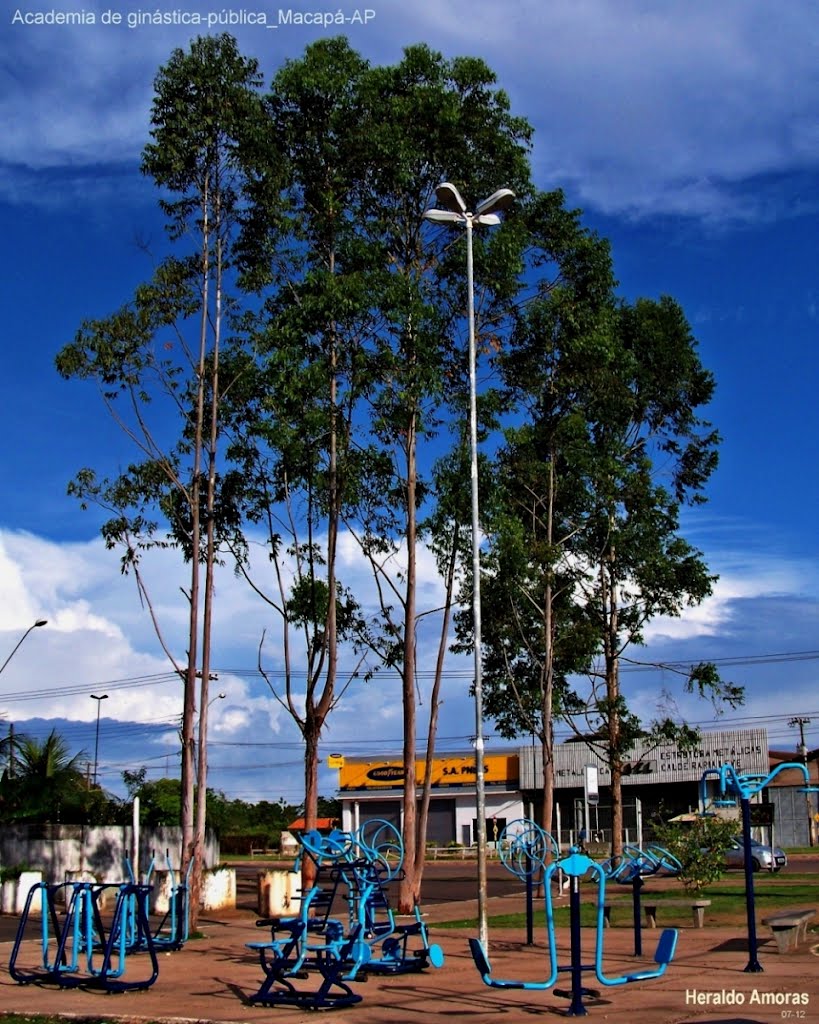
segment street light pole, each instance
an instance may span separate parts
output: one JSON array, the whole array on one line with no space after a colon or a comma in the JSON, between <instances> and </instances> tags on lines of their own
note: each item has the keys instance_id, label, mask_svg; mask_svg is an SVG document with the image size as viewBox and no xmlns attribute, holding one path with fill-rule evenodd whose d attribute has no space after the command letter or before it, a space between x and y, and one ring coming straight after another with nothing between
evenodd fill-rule
<instances>
[{"instance_id":1,"label":"street light pole","mask_svg":"<svg viewBox=\"0 0 819 1024\"><path fill-rule=\"evenodd\" d=\"M466 231L467 256L469 403L472 568L473 580L472 600L474 665L475 747L479 938L485 949L488 945L487 890L487 853L483 718L481 599L480 590L480 539L478 461L477 391L476 366L477 361L474 296L473 251L473 228L474 224L490 226L501 223L496 212L507 208L515 197L511 189L501 189L476 206L474 213L467 210L466 204L455 186L445 181L436 190L436 199L443 209L429 209L424 214L424 218L434 222L463 224Z\"/></svg>"},{"instance_id":2,"label":"street light pole","mask_svg":"<svg viewBox=\"0 0 819 1024\"><path fill-rule=\"evenodd\" d=\"M48 624L46 619L38 619L30 626L25 631L15 646L0 667L0 674L4 670L33 629L42 627ZM8 743L9 757L8 770L9 778L13 778L15 773L15 752L14 725L12 721L9 726L9 738Z\"/></svg>"},{"instance_id":3,"label":"street light pole","mask_svg":"<svg viewBox=\"0 0 819 1024\"><path fill-rule=\"evenodd\" d=\"M48 620L38 619L30 626L29 626L5 660L0 668L0 674L4 670L22 644L33 629L45 626Z\"/></svg>"},{"instance_id":4,"label":"street light pole","mask_svg":"<svg viewBox=\"0 0 819 1024\"><path fill-rule=\"evenodd\" d=\"M91 698L97 701L96 731L95 736L95 747L94 760L93 783L95 787L97 784L98 761L99 741L100 719L100 710L102 700L107 699L109 695L105 694L98 696L91 693Z\"/></svg>"}]
</instances>

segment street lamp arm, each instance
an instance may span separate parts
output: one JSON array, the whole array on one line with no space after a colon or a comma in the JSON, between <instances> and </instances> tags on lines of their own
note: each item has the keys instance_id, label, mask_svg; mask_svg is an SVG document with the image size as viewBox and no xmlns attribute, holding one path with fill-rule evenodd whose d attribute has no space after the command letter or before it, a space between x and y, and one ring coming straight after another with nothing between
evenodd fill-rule
<instances>
[{"instance_id":1,"label":"street lamp arm","mask_svg":"<svg viewBox=\"0 0 819 1024\"><path fill-rule=\"evenodd\" d=\"M515 197L515 193L510 188L502 188L493 193L492 195L478 204L475 212L479 215L486 215L505 210L509 208Z\"/></svg>"},{"instance_id":2,"label":"street lamp arm","mask_svg":"<svg viewBox=\"0 0 819 1024\"><path fill-rule=\"evenodd\" d=\"M444 182L436 187L436 199L446 210L463 214L467 211L466 203L460 193L456 186L449 182Z\"/></svg>"},{"instance_id":3,"label":"street lamp arm","mask_svg":"<svg viewBox=\"0 0 819 1024\"><path fill-rule=\"evenodd\" d=\"M11 652L0 667L0 674L5 669L32 630L47 625L47 620L41 619L35 621L32 625L28 627Z\"/></svg>"},{"instance_id":4,"label":"street lamp arm","mask_svg":"<svg viewBox=\"0 0 819 1024\"><path fill-rule=\"evenodd\" d=\"M472 216L472 224L486 226L496 226L500 224L501 220L498 214L494 213L485 213L483 214Z\"/></svg>"},{"instance_id":5,"label":"street lamp arm","mask_svg":"<svg viewBox=\"0 0 819 1024\"><path fill-rule=\"evenodd\" d=\"M463 215L454 211L437 209L433 208L428 210L423 214L423 218L430 221L439 222L451 222L463 223L465 219Z\"/></svg>"}]
</instances>

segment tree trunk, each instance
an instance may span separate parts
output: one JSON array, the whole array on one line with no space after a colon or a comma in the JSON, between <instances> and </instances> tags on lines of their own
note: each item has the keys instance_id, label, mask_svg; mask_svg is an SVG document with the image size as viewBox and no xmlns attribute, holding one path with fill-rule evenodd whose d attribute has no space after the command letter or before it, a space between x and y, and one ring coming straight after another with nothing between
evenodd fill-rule
<instances>
[{"instance_id":1,"label":"tree trunk","mask_svg":"<svg viewBox=\"0 0 819 1024\"><path fill-rule=\"evenodd\" d=\"M304 809L305 831L316 829L318 798L319 731L312 716L308 716L304 728L305 750L305 798ZM301 864L301 878L302 889L305 893L313 884L317 874L315 862L308 856L303 856Z\"/></svg>"},{"instance_id":2,"label":"tree trunk","mask_svg":"<svg viewBox=\"0 0 819 1024\"><path fill-rule=\"evenodd\" d=\"M415 688L416 648L416 575L417 566L416 551L417 537L416 514L416 447L415 420L413 416L409 426L407 444L407 524L406 528L407 566L404 619L402 690L404 743L403 748L404 783L403 811L404 875L399 887L398 904L399 913L406 914L413 912L416 891L417 809L416 776L416 711Z\"/></svg>"},{"instance_id":3,"label":"tree trunk","mask_svg":"<svg viewBox=\"0 0 819 1024\"><path fill-rule=\"evenodd\" d=\"M434 758L440 700L440 691L443 675L444 664L448 646L448 637L455 577L458 561L458 532L456 527L453 531L453 544L446 576L447 584L440 637L437 652L435 676L430 701L431 708L428 726L424 780L418 818L414 871L413 899L418 904L421 900L421 889L426 857L426 846L428 815L431 796L432 769Z\"/></svg>"}]
</instances>

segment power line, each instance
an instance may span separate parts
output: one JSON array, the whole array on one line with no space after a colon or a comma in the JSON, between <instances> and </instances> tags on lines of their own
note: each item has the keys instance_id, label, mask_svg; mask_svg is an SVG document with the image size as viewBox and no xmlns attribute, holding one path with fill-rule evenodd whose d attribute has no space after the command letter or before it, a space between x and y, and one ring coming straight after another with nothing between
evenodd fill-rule
<instances>
[{"instance_id":1,"label":"power line","mask_svg":"<svg viewBox=\"0 0 819 1024\"><path fill-rule=\"evenodd\" d=\"M747 666L776 664L803 661L819 660L819 650L777 652L769 654L719 657L707 657L651 662L641 662L635 659L621 658L621 672L626 674L667 670L684 671L701 662L711 663L720 666ZM87 682L79 682L14 691L0 695L2 702L17 702L89 693L99 687L116 690L137 689L181 681L178 673L173 670L162 673ZM217 674L261 680L258 668L227 667L214 669ZM474 673L469 669L449 669L444 672L444 680L470 680ZM265 669L269 676L281 679L286 678L287 674L284 669ZM420 679L431 679L435 677L435 670L418 670L415 676ZM291 678L298 680L308 677L305 670L290 671Z\"/></svg>"},{"instance_id":2,"label":"power line","mask_svg":"<svg viewBox=\"0 0 819 1024\"><path fill-rule=\"evenodd\" d=\"M666 669L677 671L685 671L698 664L705 663L726 667L775 664L800 661L819 660L819 651L811 650L796 652L783 652L772 654L737 656L714 658L706 657L672 661L642 662L635 659L621 658L622 665L620 671L625 673L659 671Z\"/></svg>"}]
</instances>

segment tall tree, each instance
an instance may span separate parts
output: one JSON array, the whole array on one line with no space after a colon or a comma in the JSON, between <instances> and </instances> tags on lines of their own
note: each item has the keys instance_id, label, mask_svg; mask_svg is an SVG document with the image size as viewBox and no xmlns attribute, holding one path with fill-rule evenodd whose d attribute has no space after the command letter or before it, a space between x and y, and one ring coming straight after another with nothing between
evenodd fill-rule
<instances>
[{"instance_id":1,"label":"tall tree","mask_svg":"<svg viewBox=\"0 0 819 1024\"><path fill-rule=\"evenodd\" d=\"M305 742L305 827L314 828L318 803L319 740L327 718L355 672L338 685L339 642L354 642L365 628L356 602L338 578L337 555L342 513L360 476L361 449L355 438L355 422L368 373L360 351L373 317L364 275L365 261L356 240L356 192L360 188L358 86L366 64L342 38L314 43L300 60L289 61L275 74L266 103L267 129L287 173L281 196L258 196L249 218L256 233L243 255L246 276L269 290L259 313L245 321L259 359L230 398L232 453L244 468L236 493L238 517L263 525L273 571L273 587L255 575L240 534L233 549L240 569L278 617L283 678L265 670L261 655L259 665L272 690L296 724ZM271 153L258 150L257 178L261 181ZM267 204L281 207L281 219L271 228Z\"/></svg>"},{"instance_id":2,"label":"tall tree","mask_svg":"<svg viewBox=\"0 0 819 1024\"><path fill-rule=\"evenodd\" d=\"M524 308L501 361L508 397L522 422L509 429L496 460L488 526L486 651L487 709L505 736L527 733L540 738L544 778L544 826L550 827L552 804L552 718L559 713L586 738L611 768L613 848L618 855L622 844L622 771L626 750L647 727L628 707L619 684L619 660L629 644L642 643L644 624L659 615L676 615L709 595L713 581L701 555L679 534L681 504L704 501L703 488L716 464L717 434L698 412L711 398L714 378L701 365L690 329L679 306L668 298L629 305L615 300L606 245L575 229L573 245L570 217L554 221L555 248L545 244L549 234L541 234L535 250L562 270L546 274L546 284ZM731 704L741 700L741 691L721 681L711 665L694 665L685 685ZM691 730L668 719L650 725L658 737L687 739ZM577 673L587 671L593 682L589 693L577 693Z\"/></svg>"},{"instance_id":3,"label":"tall tree","mask_svg":"<svg viewBox=\"0 0 819 1024\"><path fill-rule=\"evenodd\" d=\"M396 66L371 68L341 39L318 42L275 75L268 104L273 132L286 156L290 185L273 259L254 274L273 286L256 340L265 362L258 395L259 426L250 428L271 447L265 471L245 475L259 481L259 505L250 515L269 523L270 548L297 564L298 595L281 591L275 602L286 630L297 623L305 633L308 679L305 704L292 703L288 682L283 696L306 739L307 821L311 821L319 733L336 699L339 617L344 607L348 627L344 639L369 644L373 658L402 677L405 781L403 820L407 870L399 901L408 908L417 897L424 851L416 820L416 651L418 514L430 491L419 473L419 446L434 439L449 402L463 403L466 362L460 344L465 308L465 253L446 233L430 237L422 229L422 215L442 179L453 176L481 196L497 174L523 192L528 186L527 125L509 114L508 103L483 62L467 59L449 61L425 47L411 47ZM336 577L335 554L341 523L359 540L372 566L381 604L369 631L356 615ZM494 257L496 292L507 286L514 270L499 254ZM306 526L305 539L298 540L294 524Z\"/></svg>"},{"instance_id":4,"label":"tall tree","mask_svg":"<svg viewBox=\"0 0 819 1024\"><path fill-rule=\"evenodd\" d=\"M13 778L4 773L0 789L0 812L4 820L67 823L84 822L90 799L88 780L82 772L88 756L85 750L72 754L65 739L54 730L42 741L29 737L18 738L15 756L15 768Z\"/></svg>"},{"instance_id":5,"label":"tall tree","mask_svg":"<svg viewBox=\"0 0 819 1024\"><path fill-rule=\"evenodd\" d=\"M619 681L622 654L632 644L642 645L645 625L658 616L679 616L686 608L699 604L711 593L715 577L709 572L703 555L681 535L681 508L705 502L704 488L717 465L719 435L701 413L713 397L714 376L702 366L691 329L679 304L667 296L656 301L647 299L618 306L611 330L615 358L602 376L605 386L598 391L591 413L593 451L589 466L589 486L595 502L576 549L586 568L584 587L586 612L600 640L600 674L593 675L589 706L603 724L601 746L611 771L612 852L619 856L622 846L622 777L625 752L641 728L639 718L629 708ZM741 689L721 680L711 665L695 665L686 682L687 688L734 707L744 699ZM670 722L658 726L667 735Z\"/></svg>"},{"instance_id":6,"label":"tall tree","mask_svg":"<svg viewBox=\"0 0 819 1024\"><path fill-rule=\"evenodd\" d=\"M189 565L187 658L182 664L162 637L160 623L154 619L156 629L183 682L182 749L182 790L183 870L192 858L192 913L197 916L206 810L207 722L213 607L213 571L217 555L216 518L221 346L228 303L232 241L240 229L245 189L244 150L253 144L260 124L260 79L255 61L243 58L229 35L195 39L188 51L176 50L156 78L151 120L153 141L144 148L142 169L165 195L160 201L171 241L189 250L163 260L150 284L138 289L133 301L109 319L85 322L74 341L59 353L56 365L63 376L96 380L109 410L137 448L141 460L113 480L98 481L93 471L83 470L71 488L83 501L96 501L112 513L102 530L109 547L123 546L123 571L132 571L153 612L140 568L140 553L151 546L178 546ZM194 813L194 749L198 741L198 797ZM147 411L154 404L153 423Z\"/></svg>"},{"instance_id":7,"label":"tall tree","mask_svg":"<svg viewBox=\"0 0 819 1024\"><path fill-rule=\"evenodd\" d=\"M359 214L362 233L381 271L372 275L373 295L383 319L371 349L380 375L370 397L370 420L373 440L382 455L383 484L369 493L381 496L372 506L361 505L354 527L360 534L382 596L380 631L382 657L400 674L402 694L404 794L402 811L406 869L398 898L401 909L407 911L418 898L424 855L425 822L417 818L417 622L425 610L418 607L419 513L432 498L430 483L431 451L444 424L460 420L466 405L468 370L466 338L466 261L463 238L447 230L425 230L421 214L434 203L435 188L444 180L452 181L474 203L504 185L523 195L529 190L528 124L511 113L508 97L497 86L495 76L482 60L468 58L448 59L424 46L409 47L397 65L372 69L366 78L364 112L368 160L363 199ZM483 271L481 296L487 312L513 287L517 266L498 239L476 242L476 265Z\"/></svg>"},{"instance_id":8,"label":"tall tree","mask_svg":"<svg viewBox=\"0 0 819 1024\"><path fill-rule=\"evenodd\" d=\"M608 328L614 284L608 244L583 227L577 212L566 209L561 192L535 194L522 209L523 242L521 287L510 315L512 328L498 356L504 409L513 422L504 430L504 441L482 479L484 518L487 533L485 578L482 591L485 610L483 664L486 675L485 706L502 735L509 737L524 733L538 738L542 753L543 781L542 825L552 829L553 785L553 718L569 673L587 665L598 641L583 626L574 595L579 573L571 550L588 508L583 468L583 446L588 444L584 402L609 349ZM471 614L465 611L458 619L462 639L469 636Z\"/></svg>"}]
</instances>

